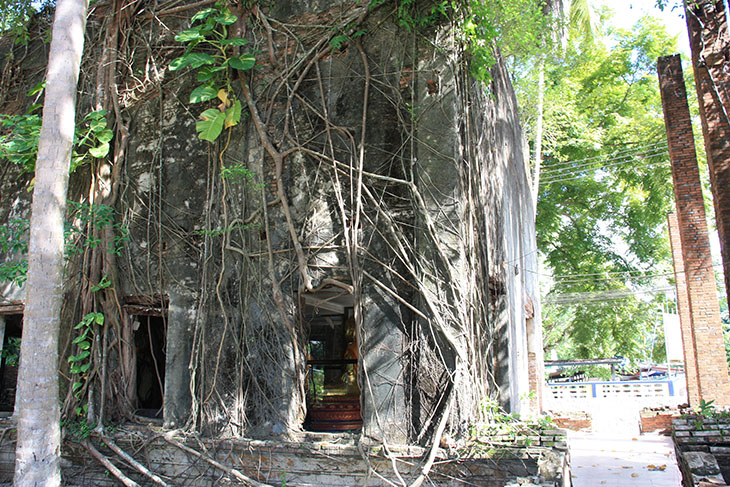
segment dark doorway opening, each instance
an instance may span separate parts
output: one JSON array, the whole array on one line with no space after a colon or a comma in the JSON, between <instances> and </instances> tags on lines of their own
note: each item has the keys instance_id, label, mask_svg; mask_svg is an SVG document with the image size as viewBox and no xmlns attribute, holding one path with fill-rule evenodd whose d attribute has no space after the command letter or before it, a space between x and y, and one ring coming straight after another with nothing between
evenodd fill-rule
<instances>
[{"instance_id":1,"label":"dark doorway opening","mask_svg":"<svg viewBox=\"0 0 730 487\"><path fill-rule=\"evenodd\" d=\"M162 410L164 394L166 352L166 324L163 316L139 315L133 315L136 375L136 390L138 405L137 414L148 417L162 417Z\"/></svg>"},{"instance_id":2,"label":"dark doorway opening","mask_svg":"<svg viewBox=\"0 0 730 487\"><path fill-rule=\"evenodd\" d=\"M355 430L362 427L360 407L360 390L358 386L358 345L356 329L353 313L354 300L352 295L346 290L330 287L314 293L301 294L301 314L304 328L308 334L307 349L307 406L308 414L303 427L311 431L327 431L331 432Z\"/></svg>"},{"instance_id":3,"label":"dark doorway opening","mask_svg":"<svg viewBox=\"0 0 730 487\"><path fill-rule=\"evenodd\" d=\"M8 412L12 413L14 409L17 381L20 347L22 333L23 319L23 314L9 314L1 316L4 321L4 336L2 340L2 355L1 353L2 364L0 367L0 412Z\"/></svg>"}]
</instances>

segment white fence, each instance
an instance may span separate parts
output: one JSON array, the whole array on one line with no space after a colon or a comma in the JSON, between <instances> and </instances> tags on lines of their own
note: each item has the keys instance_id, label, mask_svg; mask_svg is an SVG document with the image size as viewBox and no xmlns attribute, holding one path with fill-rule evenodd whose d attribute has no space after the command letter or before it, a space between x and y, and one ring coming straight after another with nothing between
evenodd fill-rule
<instances>
[{"instance_id":1,"label":"white fence","mask_svg":"<svg viewBox=\"0 0 730 487\"><path fill-rule=\"evenodd\" d=\"M667 398L675 396L675 390L674 383L670 380L663 380L659 381L615 381L568 383L547 383L555 400L570 399L613 398Z\"/></svg>"}]
</instances>

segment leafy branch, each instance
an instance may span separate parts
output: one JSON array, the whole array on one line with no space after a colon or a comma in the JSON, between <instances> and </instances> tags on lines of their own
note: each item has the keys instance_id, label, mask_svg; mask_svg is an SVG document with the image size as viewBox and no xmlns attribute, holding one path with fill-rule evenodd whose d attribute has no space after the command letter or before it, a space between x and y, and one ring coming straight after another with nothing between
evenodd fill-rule
<instances>
[{"instance_id":1,"label":"leafy branch","mask_svg":"<svg viewBox=\"0 0 730 487\"><path fill-rule=\"evenodd\" d=\"M188 44L185 54L173 60L168 67L172 71L188 67L197 69L197 79L201 84L191 92L189 102L194 104L216 100L220 103L215 107L204 110L195 126L199 139L213 142L218 138L224 128L231 128L239 123L242 113L242 103L236 98L232 88L231 69L240 70L251 70L255 64L255 58L251 53L236 54L239 48L244 46L249 42L243 38L228 38L230 25L234 24L238 19L223 2L217 2L214 6L197 12L191 19L191 28L176 35L175 40Z\"/></svg>"}]
</instances>

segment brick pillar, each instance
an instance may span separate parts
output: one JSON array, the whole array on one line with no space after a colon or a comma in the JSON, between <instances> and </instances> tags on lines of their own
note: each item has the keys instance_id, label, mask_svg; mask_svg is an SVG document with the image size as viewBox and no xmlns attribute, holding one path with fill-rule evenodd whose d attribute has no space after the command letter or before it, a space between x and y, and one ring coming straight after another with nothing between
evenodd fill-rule
<instances>
[{"instance_id":1,"label":"brick pillar","mask_svg":"<svg viewBox=\"0 0 730 487\"><path fill-rule=\"evenodd\" d=\"M725 354L715 279L712 264L706 218L689 110L679 54L658 58L659 79L671 165L684 268L686 278L689 309L697 362L697 380L700 399L713 400L717 406L730 406L730 382Z\"/></svg>"},{"instance_id":2,"label":"brick pillar","mask_svg":"<svg viewBox=\"0 0 730 487\"><path fill-rule=\"evenodd\" d=\"M685 8L701 120L712 189L718 231L720 238L726 288L730 303L730 35L724 0L699 0L695 2L684 2L695 6Z\"/></svg>"},{"instance_id":3,"label":"brick pillar","mask_svg":"<svg viewBox=\"0 0 730 487\"><path fill-rule=\"evenodd\" d=\"M527 349L528 359L528 374L529 390L531 394L528 406L531 412L535 414L540 414L543 410L543 400L544 385L545 381L542 331L540 327L535 324L539 322L535 315L535 308L532 300L527 296L525 305L526 319Z\"/></svg>"},{"instance_id":4,"label":"brick pillar","mask_svg":"<svg viewBox=\"0 0 730 487\"><path fill-rule=\"evenodd\" d=\"M679 316L683 347L685 371L689 404L694 407L698 405L700 396L699 392L697 370L697 360L694 334L692 327L689 306L689 300L685 275L678 221L675 213L668 213L668 226L675 276L675 282L677 294L677 308Z\"/></svg>"}]
</instances>

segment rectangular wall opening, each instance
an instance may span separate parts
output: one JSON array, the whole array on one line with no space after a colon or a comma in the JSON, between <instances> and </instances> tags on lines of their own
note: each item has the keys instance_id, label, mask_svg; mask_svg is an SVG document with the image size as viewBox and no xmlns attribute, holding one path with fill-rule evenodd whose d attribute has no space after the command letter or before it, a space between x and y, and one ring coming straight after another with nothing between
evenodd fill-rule
<instances>
[{"instance_id":1,"label":"rectangular wall opening","mask_svg":"<svg viewBox=\"0 0 730 487\"><path fill-rule=\"evenodd\" d=\"M0 354L1 363L0 368L0 413L6 413L2 415L12 414L14 410L17 382L20 348L23 323L23 314L6 314L0 316L2 332L2 351Z\"/></svg>"},{"instance_id":2,"label":"rectangular wall opening","mask_svg":"<svg viewBox=\"0 0 730 487\"><path fill-rule=\"evenodd\" d=\"M166 351L166 327L163 317L147 315L134 315L133 322L135 354L137 409L136 413L143 416L161 418L164 394Z\"/></svg>"},{"instance_id":3,"label":"rectangular wall opening","mask_svg":"<svg viewBox=\"0 0 730 487\"><path fill-rule=\"evenodd\" d=\"M169 300L165 295L126 296L124 308L127 316L127 325L123 331L124 340L127 345L125 355L132 371L128 392L130 398L136 406L135 414L143 417L162 419L165 394L167 328L167 312Z\"/></svg>"},{"instance_id":4,"label":"rectangular wall opening","mask_svg":"<svg viewBox=\"0 0 730 487\"><path fill-rule=\"evenodd\" d=\"M308 335L307 346L307 416L304 426L306 430L336 432L356 430L362 428L362 419L360 411L360 390L358 386L358 343L355 322L353 313L354 301L352 294L346 290L335 287L328 287L314 293L301 294L301 313L303 328Z\"/></svg>"}]
</instances>

